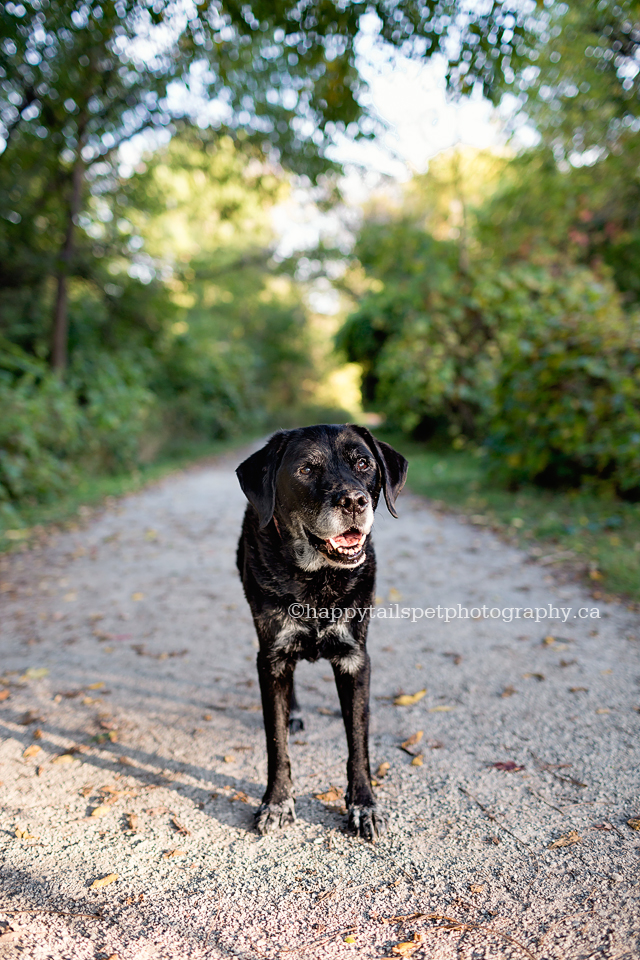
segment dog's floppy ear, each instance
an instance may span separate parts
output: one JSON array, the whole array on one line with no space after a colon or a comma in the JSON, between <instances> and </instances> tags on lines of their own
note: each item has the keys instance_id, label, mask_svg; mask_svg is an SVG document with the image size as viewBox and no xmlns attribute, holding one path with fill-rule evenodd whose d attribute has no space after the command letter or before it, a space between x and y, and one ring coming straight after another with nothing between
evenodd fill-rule
<instances>
[{"instance_id":1,"label":"dog's floppy ear","mask_svg":"<svg viewBox=\"0 0 640 960\"><path fill-rule=\"evenodd\" d=\"M405 483L408 469L408 461L387 443L376 440L367 428L356 425L352 426L359 433L373 452L381 473L383 490L387 507L392 516L396 518L395 502Z\"/></svg>"},{"instance_id":2,"label":"dog's floppy ear","mask_svg":"<svg viewBox=\"0 0 640 960\"><path fill-rule=\"evenodd\" d=\"M266 445L239 465L236 471L237 476L244 494L258 513L260 529L264 528L272 519L275 507L276 485L276 478L287 441L287 432L283 431L272 436Z\"/></svg>"}]
</instances>

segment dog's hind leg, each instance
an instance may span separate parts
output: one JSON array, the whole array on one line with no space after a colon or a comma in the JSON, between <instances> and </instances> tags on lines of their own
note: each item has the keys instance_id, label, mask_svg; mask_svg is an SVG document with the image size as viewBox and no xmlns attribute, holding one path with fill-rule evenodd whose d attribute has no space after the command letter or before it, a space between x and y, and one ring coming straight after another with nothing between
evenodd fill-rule
<instances>
[{"instance_id":1,"label":"dog's hind leg","mask_svg":"<svg viewBox=\"0 0 640 960\"><path fill-rule=\"evenodd\" d=\"M292 683L290 704L289 727L289 731L290 735L296 734L304 729L304 723L299 703L297 699L295 688L295 683Z\"/></svg>"},{"instance_id":2,"label":"dog's hind leg","mask_svg":"<svg viewBox=\"0 0 640 960\"><path fill-rule=\"evenodd\" d=\"M273 832L296 819L288 744L289 716L292 697L294 665L286 660L274 663L265 653L259 652L257 662L262 699L268 763L268 785L260 806L255 816L255 824L259 833L264 834Z\"/></svg>"}]
</instances>

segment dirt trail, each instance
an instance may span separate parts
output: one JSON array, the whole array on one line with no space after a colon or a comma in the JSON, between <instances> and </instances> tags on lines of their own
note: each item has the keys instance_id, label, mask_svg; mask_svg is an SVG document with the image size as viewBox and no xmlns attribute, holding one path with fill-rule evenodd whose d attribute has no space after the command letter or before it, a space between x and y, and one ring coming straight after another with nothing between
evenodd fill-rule
<instances>
[{"instance_id":1,"label":"dirt trail","mask_svg":"<svg viewBox=\"0 0 640 960\"><path fill-rule=\"evenodd\" d=\"M419 498L404 493L396 522L380 511L374 530L379 561L379 609L488 606L481 619L373 619L369 637L373 664L372 747L373 765L390 764L376 791L389 813L389 833L374 847L345 835L340 808L316 797L345 784L346 746L329 664L302 665L296 675L307 728L291 743L299 822L282 835L260 839L251 829L252 815L264 788L266 768L252 626L233 562L244 501L233 473L236 457L172 476L35 551L1 560L2 613L0 711L0 908L97 914L93 919L53 913L0 915L0 957L82 958L329 957L411 956L434 958L640 958L640 835L627 822L640 816L640 621L623 606L594 601L579 585L557 585L547 568L486 532L433 511ZM491 618L492 609L549 607L572 608L567 621ZM422 729L418 762L398 745ZM393 696L427 690L412 706L395 706ZM391 923L387 919L416 914L451 916L461 927L423 916ZM118 878L98 889L91 884L112 873ZM578 618L580 608L597 611L600 617Z\"/></svg>"}]
</instances>

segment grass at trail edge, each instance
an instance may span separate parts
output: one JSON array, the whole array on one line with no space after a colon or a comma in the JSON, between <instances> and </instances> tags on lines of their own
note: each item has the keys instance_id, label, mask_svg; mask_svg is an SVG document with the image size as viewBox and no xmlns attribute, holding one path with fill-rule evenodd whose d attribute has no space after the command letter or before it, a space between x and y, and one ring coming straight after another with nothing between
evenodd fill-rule
<instances>
[{"instance_id":1,"label":"grass at trail edge","mask_svg":"<svg viewBox=\"0 0 640 960\"><path fill-rule=\"evenodd\" d=\"M596 600L613 595L640 602L640 505L583 491L546 491L530 485L513 492L501 487L487 478L480 455L470 451L431 447L408 440L401 435L377 430L377 435L397 448L409 461L408 488L465 515L472 524L493 529L535 555L548 557L550 565L571 565L586 578Z\"/></svg>"}]
</instances>

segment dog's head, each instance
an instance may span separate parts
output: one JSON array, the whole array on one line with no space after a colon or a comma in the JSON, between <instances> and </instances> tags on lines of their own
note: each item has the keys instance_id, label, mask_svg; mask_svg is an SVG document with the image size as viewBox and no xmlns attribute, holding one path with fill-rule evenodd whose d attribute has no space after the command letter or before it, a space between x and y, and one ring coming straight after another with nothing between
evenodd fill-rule
<instances>
[{"instance_id":1,"label":"dog's head","mask_svg":"<svg viewBox=\"0 0 640 960\"><path fill-rule=\"evenodd\" d=\"M279 432L269 440L266 446L243 462L236 471L243 491L258 514L261 530L275 518L277 528L293 545L298 565L307 570L314 570L327 565L345 568L355 568L365 561L367 538L371 530L375 510L382 491L390 513L395 517L395 501L406 480L407 461L388 444L376 440L366 428L353 425L319 425Z\"/></svg>"}]
</instances>

